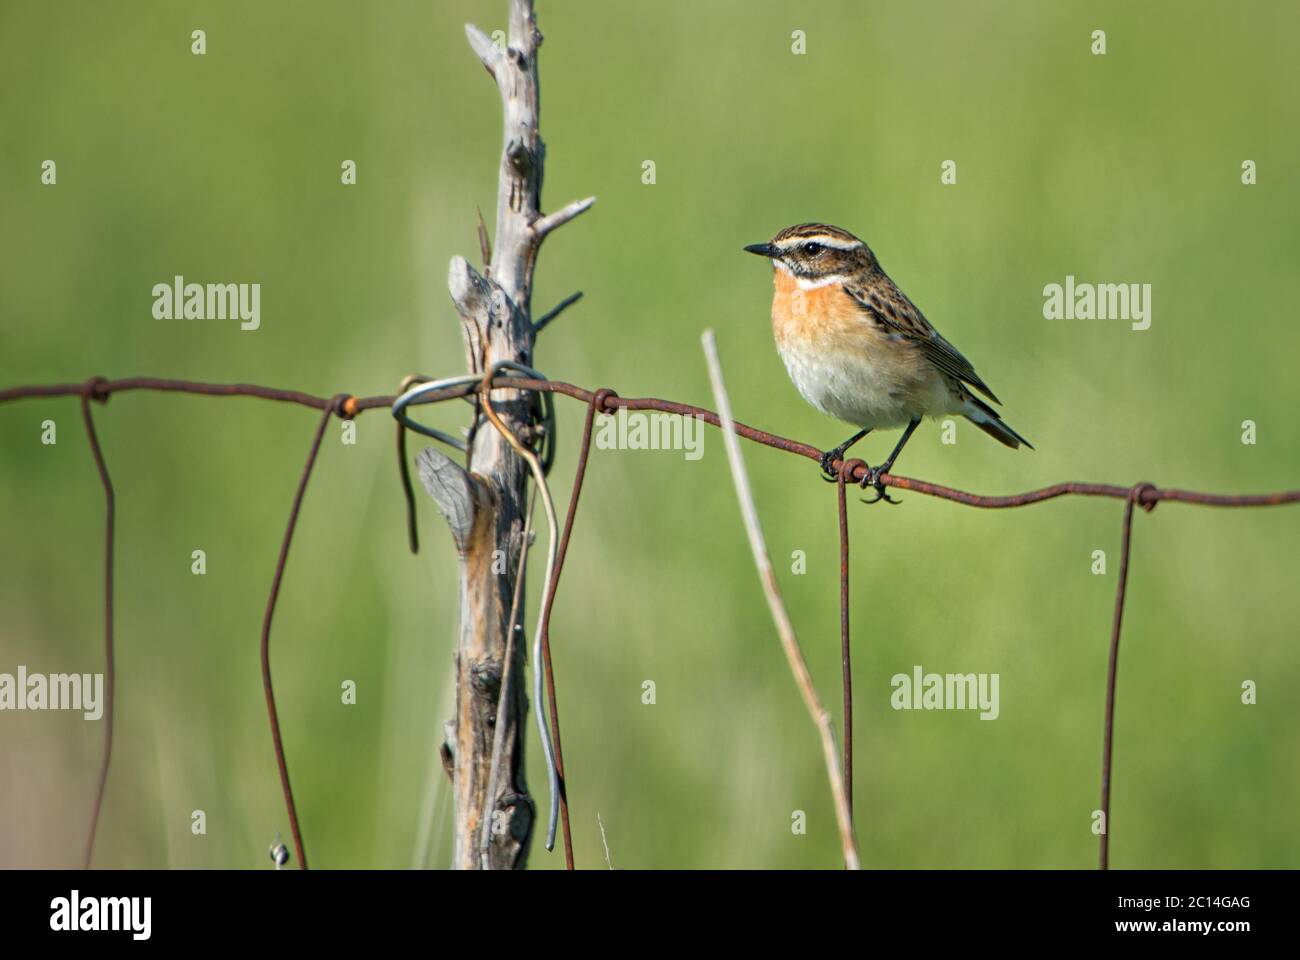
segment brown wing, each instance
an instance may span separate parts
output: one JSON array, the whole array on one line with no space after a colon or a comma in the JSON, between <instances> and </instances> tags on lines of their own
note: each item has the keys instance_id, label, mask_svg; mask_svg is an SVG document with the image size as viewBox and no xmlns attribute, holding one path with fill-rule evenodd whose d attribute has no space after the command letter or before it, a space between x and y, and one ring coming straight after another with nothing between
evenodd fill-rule
<instances>
[{"instance_id":1,"label":"brown wing","mask_svg":"<svg viewBox=\"0 0 1300 960\"><path fill-rule=\"evenodd\" d=\"M919 310L889 279L881 274L870 284L846 283L843 288L881 328L916 344L930 362L941 371L976 388L994 402L1001 402L978 375L969 361L930 324Z\"/></svg>"}]
</instances>

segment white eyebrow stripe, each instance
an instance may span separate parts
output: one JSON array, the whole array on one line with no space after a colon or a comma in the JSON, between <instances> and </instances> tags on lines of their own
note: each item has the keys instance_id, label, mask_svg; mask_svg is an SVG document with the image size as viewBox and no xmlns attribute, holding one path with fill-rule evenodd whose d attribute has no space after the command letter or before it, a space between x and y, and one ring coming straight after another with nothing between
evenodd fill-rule
<instances>
[{"instance_id":1,"label":"white eyebrow stripe","mask_svg":"<svg viewBox=\"0 0 1300 960\"><path fill-rule=\"evenodd\" d=\"M779 250L786 251L809 242L814 242L826 247L846 251L858 249L865 245L861 240L847 240L840 237L821 234L816 235L795 237L787 239L775 245Z\"/></svg>"}]
</instances>

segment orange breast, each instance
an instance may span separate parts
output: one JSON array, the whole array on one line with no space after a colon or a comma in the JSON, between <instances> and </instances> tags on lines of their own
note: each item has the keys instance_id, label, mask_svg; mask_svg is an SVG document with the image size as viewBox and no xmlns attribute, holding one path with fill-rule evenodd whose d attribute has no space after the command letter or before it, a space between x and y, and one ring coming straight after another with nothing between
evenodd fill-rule
<instances>
[{"instance_id":1,"label":"orange breast","mask_svg":"<svg viewBox=\"0 0 1300 960\"><path fill-rule=\"evenodd\" d=\"M840 344L855 344L865 348L871 340L872 329L851 297L836 283L810 289L800 289L794 277L778 267L775 271L775 289L772 307L773 330L778 343L797 342L806 345L823 345L828 349Z\"/></svg>"}]
</instances>

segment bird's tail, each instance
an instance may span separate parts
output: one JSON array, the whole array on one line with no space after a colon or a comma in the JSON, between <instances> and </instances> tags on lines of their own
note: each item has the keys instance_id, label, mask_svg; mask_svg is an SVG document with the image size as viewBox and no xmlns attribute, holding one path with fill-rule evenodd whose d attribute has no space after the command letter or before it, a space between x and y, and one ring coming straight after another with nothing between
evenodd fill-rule
<instances>
[{"instance_id":1,"label":"bird's tail","mask_svg":"<svg viewBox=\"0 0 1300 960\"><path fill-rule=\"evenodd\" d=\"M964 397L964 406L962 412L971 422L998 441L1011 448L1016 449L1022 444L1033 450L1034 446L1003 420L994 409L966 391Z\"/></svg>"}]
</instances>

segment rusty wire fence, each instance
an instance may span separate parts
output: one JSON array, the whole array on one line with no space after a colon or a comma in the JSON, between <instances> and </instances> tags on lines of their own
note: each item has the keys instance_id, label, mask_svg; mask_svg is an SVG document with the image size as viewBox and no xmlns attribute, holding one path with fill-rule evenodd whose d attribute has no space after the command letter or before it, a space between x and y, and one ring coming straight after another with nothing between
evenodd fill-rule
<instances>
[{"instance_id":1,"label":"rusty wire fence","mask_svg":"<svg viewBox=\"0 0 1300 960\"><path fill-rule=\"evenodd\" d=\"M291 505L263 617L260 640L261 671L270 729L299 868L308 866L279 726L269 659L271 626L296 524L326 428L332 417L351 419L374 409L392 409L398 395L361 397L343 393L328 398L302 392L244 384L222 384L147 377L116 379L93 377L84 382L23 386L0 390L0 403L29 398L78 397L89 444L105 496L104 610L105 676L104 717L106 722L103 752L83 861L90 867L112 753L114 677L113 599L115 496L107 462L96 432L91 402L105 404L112 394L138 390L258 398L303 406L321 411ZM1069 481L1017 494L994 496L980 495L916 479L886 474L879 481L886 486L986 509L1021 507L1067 496L1097 497L1122 500L1121 555L1110 636L1106 685L1101 770L1102 829L1099 835L1099 867L1109 868L1110 807L1118 653L1125 602L1135 506L1149 513L1162 501L1217 507L1266 507L1300 502L1300 490L1254 495L1229 495L1160 487L1145 481L1128 486ZM701 407L655 398L624 398L608 387L592 391L564 382L517 376L495 376L489 370L487 382L468 382L425 393L414 404L437 403L499 389L558 394L583 402L587 409L572 490L541 617L542 663L555 757L567 869L574 869L555 680L549 640L550 619L586 473L595 415L640 410L695 417L719 428L719 415ZM852 800L852 706L849 607L849 545L846 486L867 479L869 467L862 459L836 461L840 563L840 609L843 700L843 755L845 786L850 805ZM735 431L745 439L817 462L823 455L821 449L736 422ZM408 513L408 532L412 552L418 550L414 499L406 453L406 425L397 422L398 467Z\"/></svg>"}]
</instances>

